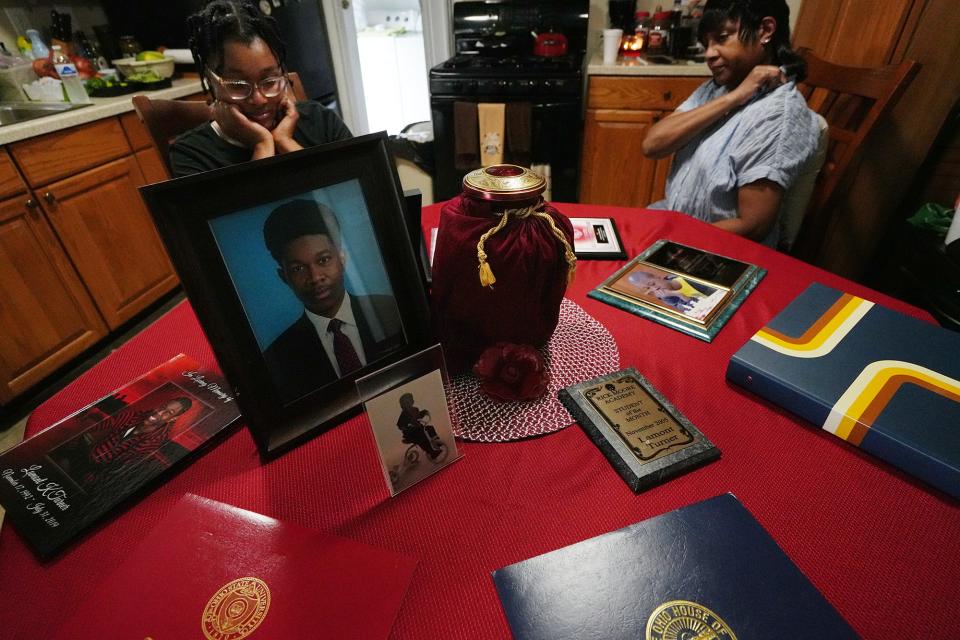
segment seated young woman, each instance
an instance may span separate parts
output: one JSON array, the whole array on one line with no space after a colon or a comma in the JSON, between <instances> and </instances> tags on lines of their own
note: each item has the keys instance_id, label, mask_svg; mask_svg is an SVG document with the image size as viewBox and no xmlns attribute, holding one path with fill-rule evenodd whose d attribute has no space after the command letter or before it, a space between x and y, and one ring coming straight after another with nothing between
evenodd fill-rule
<instances>
[{"instance_id":1,"label":"seated young woman","mask_svg":"<svg viewBox=\"0 0 960 640\"><path fill-rule=\"evenodd\" d=\"M666 198L650 207L679 211L773 247L779 238L778 220L784 195L796 179L804 162L816 152L818 141L818 123L795 84L806 76L802 59L790 49L789 10L784 0L707 0L697 36L706 48L705 58L713 76L672 113L651 127L642 145L645 156L658 159L676 152L666 186Z\"/></svg>"},{"instance_id":2,"label":"seated young woman","mask_svg":"<svg viewBox=\"0 0 960 640\"><path fill-rule=\"evenodd\" d=\"M242 1L214 0L188 19L189 42L205 89L212 94L214 120L181 135L170 148L170 158L174 176L178 177L272 156L351 137L351 133L336 113L313 101L295 103L290 92L285 61L285 49L274 19L261 13L252 3Z\"/></svg>"}]
</instances>

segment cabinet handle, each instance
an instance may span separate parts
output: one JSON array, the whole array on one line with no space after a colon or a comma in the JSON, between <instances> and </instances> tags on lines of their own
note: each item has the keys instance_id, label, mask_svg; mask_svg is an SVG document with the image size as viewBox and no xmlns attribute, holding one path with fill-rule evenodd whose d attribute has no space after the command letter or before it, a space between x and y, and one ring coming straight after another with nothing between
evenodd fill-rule
<instances>
[{"instance_id":1,"label":"cabinet handle","mask_svg":"<svg viewBox=\"0 0 960 640\"><path fill-rule=\"evenodd\" d=\"M39 205L39 204L35 199L31 198L25 202L25 207L30 210L35 210Z\"/></svg>"},{"instance_id":2,"label":"cabinet handle","mask_svg":"<svg viewBox=\"0 0 960 640\"><path fill-rule=\"evenodd\" d=\"M668 90L663 93L663 100L666 101L670 101L672 98L672 92Z\"/></svg>"},{"instance_id":3,"label":"cabinet handle","mask_svg":"<svg viewBox=\"0 0 960 640\"><path fill-rule=\"evenodd\" d=\"M48 191L43 194L43 198L49 203L52 204L56 202L56 198L54 194L53 193Z\"/></svg>"}]
</instances>

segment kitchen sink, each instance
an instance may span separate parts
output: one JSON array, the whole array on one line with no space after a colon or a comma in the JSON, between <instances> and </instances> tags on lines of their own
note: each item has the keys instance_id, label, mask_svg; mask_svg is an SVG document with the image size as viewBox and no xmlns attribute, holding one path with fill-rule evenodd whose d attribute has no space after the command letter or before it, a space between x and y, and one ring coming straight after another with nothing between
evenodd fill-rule
<instances>
[{"instance_id":1,"label":"kitchen sink","mask_svg":"<svg viewBox=\"0 0 960 640\"><path fill-rule=\"evenodd\" d=\"M0 126L20 123L30 120L90 106L92 104L80 104L63 102L57 103L22 102L0 102Z\"/></svg>"}]
</instances>

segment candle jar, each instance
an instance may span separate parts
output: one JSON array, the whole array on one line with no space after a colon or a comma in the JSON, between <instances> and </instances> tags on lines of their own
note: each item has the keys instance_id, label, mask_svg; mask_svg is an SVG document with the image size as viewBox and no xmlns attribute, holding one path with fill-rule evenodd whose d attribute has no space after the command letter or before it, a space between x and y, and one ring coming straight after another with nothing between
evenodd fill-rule
<instances>
[{"instance_id":1,"label":"candle jar","mask_svg":"<svg viewBox=\"0 0 960 640\"><path fill-rule=\"evenodd\" d=\"M431 301L435 325L444 348L448 368L453 372L466 371L485 349L498 341L544 347L556 327L563 295L575 269L572 225L566 217L541 198L547 184L541 176L523 167L504 164L477 169L464 177L462 194L442 206L434 256Z\"/></svg>"}]
</instances>

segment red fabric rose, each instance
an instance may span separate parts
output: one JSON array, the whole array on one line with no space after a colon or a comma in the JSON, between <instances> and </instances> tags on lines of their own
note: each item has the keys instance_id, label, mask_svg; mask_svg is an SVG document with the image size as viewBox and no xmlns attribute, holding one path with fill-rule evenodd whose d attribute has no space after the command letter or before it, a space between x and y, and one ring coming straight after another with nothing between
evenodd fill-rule
<instances>
[{"instance_id":1,"label":"red fabric rose","mask_svg":"<svg viewBox=\"0 0 960 640\"><path fill-rule=\"evenodd\" d=\"M488 397L501 402L536 400L546 392L549 376L544 360L538 350L528 345L520 345L503 342L499 342L485 350L473 367L473 372L480 380L480 388Z\"/></svg>"}]
</instances>

